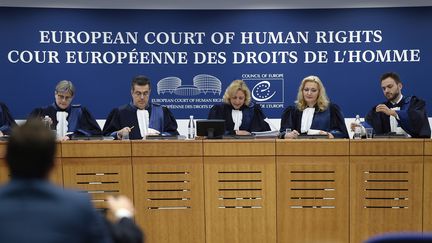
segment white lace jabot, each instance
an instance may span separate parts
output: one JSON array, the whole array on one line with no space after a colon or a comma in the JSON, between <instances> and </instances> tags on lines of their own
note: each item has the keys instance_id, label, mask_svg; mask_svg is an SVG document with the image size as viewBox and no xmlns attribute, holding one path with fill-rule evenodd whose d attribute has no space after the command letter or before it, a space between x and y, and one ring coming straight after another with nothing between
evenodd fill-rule
<instances>
[{"instance_id":1,"label":"white lace jabot","mask_svg":"<svg viewBox=\"0 0 432 243\"><path fill-rule=\"evenodd\" d=\"M303 111L301 123L301 133L306 133L309 131L312 124L313 119L315 111L315 108L307 108L304 110Z\"/></svg>"},{"instance_id":2,"label":"white lace jabot","mask_svg":"<svg viewBox=\"0 0 432 243\"><path fill-rule=\"evenodd\" d=\"M241 127L242 121L242 116L243 114L241 110L232 110L232 117L234 124L234 129L235 131L239 130L240 125Z\"/></svg>"},{"instance_id":3,"label":"white lace jabot","mask_svg":"<svg viewBox=\"0 0 432 243\"><path fill-rule=\"evenodd\" d=\"M143 110L137 109L137 115L138 123L141 135L143 138L148 134L149 118L149 114L147 110Z\"/></svg>"}]
</instances>

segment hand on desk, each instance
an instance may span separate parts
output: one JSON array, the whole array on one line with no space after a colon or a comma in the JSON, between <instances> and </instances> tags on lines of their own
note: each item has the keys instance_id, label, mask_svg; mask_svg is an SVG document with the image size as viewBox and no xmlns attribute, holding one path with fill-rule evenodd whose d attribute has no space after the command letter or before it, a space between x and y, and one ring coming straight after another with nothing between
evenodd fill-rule
<instances>
[{"instance_id":1,"label":"hand on desk","mask_svg":"<svg viewBox=\"0 0 432 243\"><path fill-rule=\"evenodd\" d=\"M245 130L237 130L235 131L236 135L251 135L251 133Z\"/></svg>"},{"instance_id":2,"label":"hand on desk","mask_svg":"<svg viewBox=\"0 0 432 243\"><path fill-rule=\"evenodd\" d=\"M293 130L293 131L285 133L285 134L284 138L287 139L296 139L300 134L297 130Z\"/></svg>"}]
</instances>

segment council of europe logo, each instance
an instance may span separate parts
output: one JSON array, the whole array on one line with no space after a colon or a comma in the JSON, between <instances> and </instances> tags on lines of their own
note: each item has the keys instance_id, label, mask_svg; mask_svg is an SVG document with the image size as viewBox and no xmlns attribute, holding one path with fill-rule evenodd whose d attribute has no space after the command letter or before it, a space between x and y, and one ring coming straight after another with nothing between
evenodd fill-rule
<instances>
[{"instance_id":1,"label":"council of europe logo","mask_svg":"<svg viewBox=\"0 0 432 243\"><path fill-rule=\"evenodd\" d=\"M157 93L160 94L166 94L164 93L174 94L182 96L193 96L201 94L207 94L209 93L215 95L217 94L220 95L222 90L222 83L218 78L211 75L205 74L198 74L193 79L193 85L182 85L182 80L177 77L166 77L158 81L157 86Z\"/></svg>"},{"instance_id":2,"label":"council of europe logo","mask_svg":"<svg viewBox=\"0 0 432 243\"><path fill-rule=\"evenodd\" d=\"M252 98L259 103L283 103L283 79L265 79L259 78L261 79L246 79L244 80L247 84L251 91Z\"/></svg>"}]
</instances>

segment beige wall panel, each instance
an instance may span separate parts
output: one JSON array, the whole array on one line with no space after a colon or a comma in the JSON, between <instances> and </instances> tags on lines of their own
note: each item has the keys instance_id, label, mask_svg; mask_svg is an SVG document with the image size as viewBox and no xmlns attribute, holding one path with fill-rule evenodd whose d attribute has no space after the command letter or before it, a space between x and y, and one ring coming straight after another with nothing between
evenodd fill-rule
<instances>
[{"instance_id":1,"label":"beige wall panel","mask_svg":"<svg viewBox=\"0 0 432 243\"><path fill-rule=\"evenodd\" d=\"M135 198L135 204L137 211L136 221L142 226L146 235L146 242L153 243L205 243L204 206L203 167L202 157L133 157L133 171Z\"/></svg>"}]
</instances>

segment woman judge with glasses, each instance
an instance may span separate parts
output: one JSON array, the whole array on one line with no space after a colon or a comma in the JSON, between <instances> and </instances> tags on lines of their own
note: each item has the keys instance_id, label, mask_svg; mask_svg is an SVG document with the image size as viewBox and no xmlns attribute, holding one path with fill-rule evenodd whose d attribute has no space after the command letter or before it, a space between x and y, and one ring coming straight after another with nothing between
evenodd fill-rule
<instances>
[{"instance_id":1,"label":"woman judge with glasses","mask_svg":"<svg viewBox=\"0 0 432 243\"><path fill-rule=\"evenodd\" d=\"M71 105L75 92L75 87L71 81L63 80L56 85L55 92L55 102L49 106L37 108L32 111L29 116L30 118L39 117L45 121L53 130L56 130L58 140L68 140L73 136L83 136L102 135L101 130L98 124L94 118L86 108L79 105Z\"/></svg>"},{"instance_id":2,"label":"woman judge with glasses","mask_svg":"<svg viewBox=\"0 0 432 243\"><path fill-rule=\"evenodd\" d=\"M290 106L285 109L282 115L280 134L281 138L290 139L297 138L300 134L317 135L326 135L330 138L348 138L348 133L345 124L343 115L339 107L335 104L330 102L328 98L324 87L318 76L309 76L303 79L298 90L297 99L295 102L295 106Z\"/></svg>"},{"instance_id":3,"label":"woman judge with glasses","mask_svg":"<svg viewBox=\"0 0 432 243\"><path fill-rule=\"evenodd\" d=\"M223 97L223 104L214 105L209 112L208 119L224 119L226 132L227 135L248 135L253 132L271 131L269 125L265 120L266 117L263 112L260 105L251 102L251 93L245 82L242 80L234 80L227 88Z\"/></svg>"}]
</instances>

